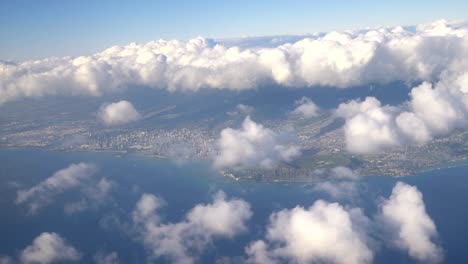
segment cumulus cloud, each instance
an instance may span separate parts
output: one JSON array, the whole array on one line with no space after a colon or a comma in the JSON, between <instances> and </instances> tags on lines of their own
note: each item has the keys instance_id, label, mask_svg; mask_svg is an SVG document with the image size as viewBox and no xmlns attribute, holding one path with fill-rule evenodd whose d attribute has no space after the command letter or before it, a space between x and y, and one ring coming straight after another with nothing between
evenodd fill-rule
<instances>
[{"instance_id":1,"label":"cumulus cloud","mask_svg":"<svg viewBox=\"0 0 468 264\"><path fill-rule=\"evenodd\" d=\"M217 238L232 238L236 235L247 230L246 222L252 215L249 204L243 200L239 199L226 199L224 192L218 192L214 197L213 202L209 204L198 204L187 213L184 220L176 223L162 223L161 218L156 211L162 206L163 202L156 196L149 194L143 194L132 214L133 221L139 230L145 246L153 258L165 257L172 262L179 263L193 263L207 245Z\"/></svg>"},{"instance_id":2,"label":"cumulus cloud","mask_svg":"<svg viewBox=\"0 0 468 264\"><path fill-rule=\"evenodd\" d=\"M350 152L361 154L376 153L386 148L408 144L423 144L434 138L468 126L468 64L468 29L466 23L439 20L429 24L418 25L413 31L401 27L328 33L309 36L286 43L281 40L277 46L270 43L268 47L226 46L204 38L198 38L187 41L162 40L141 44L132 43L126 46L115 46L90 56L55 58L14 63L10 62L0 62L0 103L27 97L39 97L53 95L89 95L96 96L122 90L129 86L147 86L159 89L195 91L204 88L244 90L274 84L288 87L325 86L344 88L360 85L398 81L421 84L411 90L411 98L407 105L400 107L382 106L376 98L368 98L362 102L353 101L339 107L359 109L343 115L346 119L345 132L347 148ZM117 125L137 120L141 117L129 102L122 101L102 107L99 116L106 124ZM293 112L306 116L313 116L318 113L312 102L306 98ZM249 114L250 110L242 107L237 110Z\"/></svg>"},{"instance_id":3,"label":"cumulus cloud","mask_svg":"<svg viewBox=\"0 0 468 264\"><path fill-rule=\"evenodd\" d=\"M138 112L130 102L124 100L117 102L108 104L101 107L98 113L98 116L101 121L108 125L121 125L133 122L139 120L141 117L140 113Z\"/></svg>"},{"instance_id":4,"label":"cumulus cloud","mask_svg":"<svg viewBox=\"0 0 468 264\"><path fill-rule=\"evenodd\" d=\"M269 253L268 244L264 242L266 241L260 240L259 240L252 242L245 250L248 257L248 258L246 262L248 263L257 264L268 264L266 263L273 264L278 263L277 259L276 261L276 256L270 252Z\"/></svg>"},{"instance_id":5,"label":"cumulus cloud","mask_svg":"<svg viewBox=\"0 0 468 264\"><path fill-rule=\"evenodd\" d=\"M287 87L326 86L345 88L360 85L398 81L421 84L411 90L411 100L403 107L382 106L376 98L368 98L362 102L353 102L358 110L354 115L346 114L345 133L348 151L359 154L376 153L386 148L408 144L424 144L435 137L445 135L458 128L466 128L468 124L468 61L468 29L466 23L440 20L431 23L416 26L414 30L408 30L401 27L337 32L307 36L301 39L290 38L294 42L252 48L247 45L229 47L208 39L198 38L187 41L162 40L139 44L132 43L126 46L115 46L90 56L54 58L35 61L13 62L0 62L0 104L26 97L39 97L53 95L86 95L97 96L122 90L129 86L147 86L159 89L196 91L203 88L241 90L274 84ZM140 116L130 103L124 101L105 106L100 113L101 119L109 125L122 124L137 120ZM295 112L312 117L316 112L311 101L296 107ZM250 112L247 108L239 111Z\"/></svg>"},{"instance_id":6,"label":"cumulus cloud","mask_svg":"<svg viewBox=\"0 0 468 264\"><path fill-rule=\"evenodd\" d=\"M468 106L468 95L464 89L468 89L468 86L462 86L458 87L449 80L444 79L433 87L430 83L425 82L411 90L411 109L414 114L414 122L420 126L423 132L429 131L432 136L443 135L451 132L454 128L466 126L467 122ZM468 66L466 69L468 74Z\"/></svg>"},{"instance_id":7,"label":"cumulus cloud","mask_svg":"<svg viewBox=\"0 0 468 264\"><path fill-rule=\"evenodd\" d=\"M264 239L251 242L245 249L248 263L371 263L377 250L383 245L396 246L407 252L409 256L422 263L438 263L443 261L443 249L435 243L438 235L435 224L427 213L421 192L417 188L397 181L389 198L383 200L379 206L379 211L373 219L365 216L363 209L344 207L337 203L331 203L321 200L316 201L313 205L308 208L297 206L292 209L285 209L271 214Z\"/></svg>"},{"instance_id":8,"label":"cumulus cloud","mask_svg":"<svg viewBox=\"0 0 468 264\"><path fill-rule=\"evenodd\" d=\"M50 233L44 232L34 239L33 244L27 247L21 252L20 257L21 263L32 264L36 263L40 263L75 262L81 260L81 254L72 246L68 244L66 240L56 233Z\"/></svg>"},{"instance_id":9,"label":"cumulus cloud","mask_svg":"<svg viewBox=\"0 0 468 264\"><path fill-rule=\"evenodd\" d=\"M434 241L438 235L435 224L431 218L427 213L421 192L415 187L406 184L399 181L393 189L391 196L381 204L381 216L387 226L391 226L395 242L400 248L407 251L410 256L419 261L426 263L437 263L443 261L443 255L442 250Z\"/></svg>"},{"instance_id":10,"label":"cumulus cloud","mask_svg":"<svg viewBox=\"0 0 468 264\"><path fill-rule=\"evenodd\" d=\"M339 106L336 114L346 119L345 132L347 147L350 152L365 154L377 152L388 147L410 144L423 144L431 140L435 137L446 135L458 128L466 128L468 124L468 62L464 59L468 54L468 37L464 28L452 28L444 21L438 21L432 24L418 27L419 32L423 32L424 37L420 37L419 53L407 56L408 61L419 61L424 56L423 62L418 66L420 77L415 79L423 82L411 89L409 102L400 106L382 106L376 98L368 97L365 101L361 102L354 100ZM411 46L411 42L405 42L406 45Z\"/></svg>"},{"instance_id":11,"label":"cumulus cloud","mask_svg":"<svg viewBox=\"0 0 468 264\"><path fill-rule=\"evenodd\" d=\"M214 159L214 165L218 168L241 168L256 167L271 168L281 161L289 161L301 154L299 148L290 144L290 140L286 137L277 134L271 130L252 121L248 115L243 122L241 129L226 128L221 131L221 135L217 142L218 152Z\"/></svg>"},{"instance_id":12,"label":"cumulus cloud","mask_svg":"<svg viewBox=\"0 0 468 264\"><path fill-rule=\"evenodd\" d=\"M437 79L445 72L446 68L456 64L466 53L466 24L440 20L433 23L417 26L415 30L407 30L401 27L339 32L307 36L301 39L291 38L292 42L253 48L233 46L226 46L204 38L198 38L187 41L169 40L162 40L139 44L134 43L124 46L115 46L90 56L55 58L14 63L0 62L0 102L6 102L25 97L36 97L61 94L66 95L84 94L98 96L106 93L118 91L132 85L147 86L161 89L194 91L204 88L244 90L271 84L293 87L314 86L331 86L343 88L372 83L427 81L431 82Z\"/></svg>"},{"instance_id":13,"label":"cumulus cloud","mask_svg":"<svg viewBox=\"0 0 468 264\"><path fill-rule=\"evenodd\" d=\"M295 103L296 107L293 111L292 113L306 118L315 117L319 115L319 108L310 98L306 97L302 97L301 99L296 101Z\"/></svg>"},{"instance_id":14,"label":"cumulus cloud","mask_svg":"<svg viewBox=\"0 0 468 264\"><path fill-rule=\"evenodd\" d=\"M34 213L44 206L52 202L53 198L57 195L67 190L81 185L82 181L86 180L94 174L97 170L95 165L87 163L70 164L67 168L61 169L45 180L34 186L29 189L23 190L19 190L17 193L16 204L27 204L31 213Z\"/></svg>"},{"instance_id":15,"label":"cumulus cloud","mask_svg":"<svg viewBox=\"0 0 468 264\"><path fill-rule=\"evenodd\" d=\"M388 106L382 106L378 100L372 97L368 97L362 102L355 100L346 103L340 104L336 111L337 115L345 118L346 122L344 128L345 132L346 146L350 152L363 154L364 153L374 153L381 150L386 147L397 145L399 142L395 130L393 115L394 109Z\"/></svg>"},{"instance_id":16,"label":"cumulus cloud","mask_svg":"<svg viewBox=\"0 0 468 264\"><path fill-rule=\"evenodd\" d=\"M345 118L346 122L344 127L347 150L351 152L361 154L374 153L390 147L408 144L423 144L438 136L446 135L458 128L466 128L468 124L468 87L468 82L456 74L457 78L449 75L434 85L425 81L411 90L408 106L393 107L388 105L384 106L374 97L368 97L362 102L355 100L341 104L336 111L337 116ZM465 70L468 71L468 65Z\"/></svg>"},{"instance_id":17,"label":"cumulus cloud","mask_svg":"<svg viewBox=\"0 0 468 264\"><path fill-rule=\"evenodd\" d=\"M346 209L336 203L328 203L319 199L310 208L296 207L290 210L284 210L271 214L267 230L266 241L256 241L246 248L246 252L249 257L247 262L254 263L347 263L371 263L373 259L373 253L366 241L366 234L361 232L360 223L367 220L359 209Z\"/></svg>"}]
</instances>

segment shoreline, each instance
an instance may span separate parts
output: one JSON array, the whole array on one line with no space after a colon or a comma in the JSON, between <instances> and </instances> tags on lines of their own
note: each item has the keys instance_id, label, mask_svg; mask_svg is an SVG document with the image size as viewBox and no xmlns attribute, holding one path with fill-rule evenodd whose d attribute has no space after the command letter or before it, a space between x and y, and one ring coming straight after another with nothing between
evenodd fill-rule
<instances>
[{"instance_id":1,"label":"shoreline","mask_svg":"<svg viewBox=\"0 0 468 264\"><path fill-rule=\"evenodd\" d=\"M126 156L136 156L164 161L171 161L170 157L162 155L157 155L138 151L120 150L79 150L75 149L71 150L63 149L54 149L42 147L0 147L0 151L4 150L9 151L33 150L42 151L73 153L101 153L110 154L117 158L122 158ZM389 175L383 174L361 175L361 178L372 177L379 177L400 178L413 177L422 174L440 170L461 167L468 166L468 159L461 159L463 160L452 161L445 164L420 169L409 175ZM300 180L294 181L283 180L259 181L251 178L247 178L225 175L222 170L216 171L221 177L233 182L252 182L278 184L313 184L321 181L321 179ZM188 159L181 165L193 162L208 162L210 159L202 159Z\"/></svg>"}]
</instances>

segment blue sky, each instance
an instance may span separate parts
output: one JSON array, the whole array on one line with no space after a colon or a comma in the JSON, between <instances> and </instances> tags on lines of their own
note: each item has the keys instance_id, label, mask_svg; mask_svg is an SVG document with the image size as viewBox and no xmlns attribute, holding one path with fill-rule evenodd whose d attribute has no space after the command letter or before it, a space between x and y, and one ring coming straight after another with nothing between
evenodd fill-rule
<instances>
[{"instance_id":1,"label":"blue sky","mask_svg":"<svg viewBox=\"0 0 468 264\"><path fill-rule=\"evenodd\" d=\"M230 1L205 0L201 1L136 1L107 0L93 1L89 0L75 1L49 0L38 1L12 0L2 0L0 4L0 59L21 60L57 56L88 54L99 51L113 45L134 42L143 42L160 39L186 39L198 36L216 38L265 35L313 33L313 32L379 26L407 25L430 21L441 18L454 19L465 19L468 8L468 1L457 0L435 1L405 1L401 0L389 1L350 0L310 1L248 1L244 0Z\"/></svg>"}]
</instances>

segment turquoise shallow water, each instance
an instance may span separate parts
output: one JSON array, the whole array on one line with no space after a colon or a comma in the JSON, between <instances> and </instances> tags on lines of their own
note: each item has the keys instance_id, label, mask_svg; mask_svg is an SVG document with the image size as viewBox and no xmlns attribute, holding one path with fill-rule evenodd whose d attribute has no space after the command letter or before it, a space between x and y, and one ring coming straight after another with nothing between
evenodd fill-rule
<instances>
[{"instance_id":1,"label":"turquoise shallow water","mask_svg":"<svg viewBox=\"0 0 468 264\"><path fill-rule=\"evenodd\" d=\"M115 228L119 222L121 226L129 222L130 213L143 192L152 193L164 199L167 205L161 211L165 220L174 222L180 221L185 213L198 203L209 203L215 191L222 190L230 197L239 197L249 202L254 213L253 217L249 222L249 232L238 236L231 240L216 240L201 258L201 262L210 263L222 256L241 256L245 247L250 241L262 238L269 215L274 211L299 205L307 207L318 199L333 200L324 194L313 190L312 185L245 182L237 182L222 177L210 169L209 164L201 161L191 162L179 167L169 161L134 155L118 157L111 153L84 153L52 152L38 149L0 150L0 208L1 212L0 225L0 255L14 256L42 232L58 232L84 254L83 262L89 262L97 251L117 251L123 263L145 263L146 255L142 245ZM342 202L350 206L358 206L363 208L368 217L375 215L379 198L388 197L396 181L400 180L416 186L423 194L428 214L433 218L439 232L441 245L445 251L445 259L447 263L464 263L468 258L466 247L468 243L468 210L464 202L468 200L468 165L423 172L415 176L402 178L386 177L367 177L359 183L360 195L352 201ZM56 197L55 201L36 215L28 215L24 206L19 206L14 203L18 186L30 187L70 164L80 162L93 162L100 168L95 178L106 177L118 184L113 193L113 202L96 210L70 215L65 214L63 208L64 204L78 200L81 194L76 190L72 190ZM378 251L375 259L375 263L411 263L406 255L396 250L382 246Z\"/></svg>"}]
</instances>

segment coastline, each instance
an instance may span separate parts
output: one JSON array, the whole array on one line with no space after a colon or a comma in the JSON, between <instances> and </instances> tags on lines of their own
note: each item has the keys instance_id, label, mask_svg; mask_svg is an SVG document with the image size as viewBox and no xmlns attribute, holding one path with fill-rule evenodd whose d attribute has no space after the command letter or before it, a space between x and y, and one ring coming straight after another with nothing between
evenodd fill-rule
<instances>
[{"instance_id":1,"label":"coastline","mask_svg":"<svg viewBox=\"0 0 468 264\"><path fill-rule=\"evenodd\" d=\"M88 153L93 154L109 154L117 158L122 158L126 156L142 157L151 160L151 159L163 161L171 161L170 157L162 155L157 155L139 151L119 150L83 150L75 149L71 150L63 149L57 149L41 147L23 147L0 147L0 151L16 151L14 150L23 151L31 150L38 151L47 151L61 153L59 152L70 153L77 153L84 154ZM283 179L267 180L257 180L253 177L240 177L222 170L215 170L218 175L232 182L246 182L267 183L283 185L294 184L302 184L304 185L315 184L327 179L314 178L298 180L287 180ZM413 174L407 175L387 175L383 174L361 175L361 178L374 177L385 177L398 179L417 176L426 173L446 169L468 166L468 159L463 159L461 160L453 161L435 166L423 168L414 172ZM203 159L199 158L197 159L187 159L179 163L175 162L173 163L180 166L182 166L186 164L203 162L204 163L209 162L209 159Z\"/></svg>"}]
</instances>

